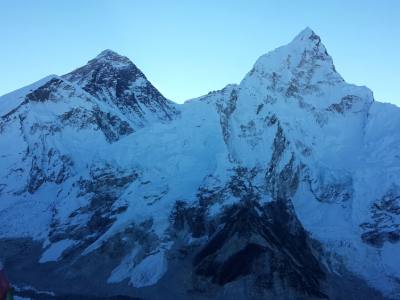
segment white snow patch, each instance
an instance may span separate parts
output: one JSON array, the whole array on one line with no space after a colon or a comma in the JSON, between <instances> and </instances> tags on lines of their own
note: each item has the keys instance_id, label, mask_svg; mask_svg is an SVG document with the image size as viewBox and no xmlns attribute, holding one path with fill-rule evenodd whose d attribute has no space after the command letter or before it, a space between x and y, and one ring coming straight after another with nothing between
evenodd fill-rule
<instances>
[{"instance_id":1,"label":"white snow patch","mask_svg":"<svg viewBox=\"0 0 400 300\"><path fill-rule=\"evenodd\" d=\"M157 253L147 257L143 260L133 269L133 273L131 274L131 278L130 283L135 287L140 287L149 286L154 284L158 282L167 270L167 261L162 250Z\"/></svg>"},{"instance_id":2,"label":"white snow patch","mask_svg":"<svg viewBox=\"0 0 400 300\"><path fill-rule=\"evenodd\" d=\"M135 266L133 266L134 262L134 258L137 254L138 250L134 250L132 254L128 255L116 269L114 269L111 275L108 280L108 283L114 283L123 281L125 279L129 278L130 284L135 287L143 287L153 285L160 280L167 270L167 261L164 254L163 250L157 252L157 253L150 255L145 258Z\"/></svg>"},{"instance_id":3,"label":"white snow patch","mask_svg":"<svg viewBox=\"0 0 400 300\"><path fill-rule=\"evenodd\" d=\"M121 264L114 269L111 274L107 281L109 283L116 283L120 282L129 277L131 272L134 267L135 263L135 258L139 251L139 248L135 248L133 251L122 260Z\"/></svg>"},{"instance_id":4,"label":"white snow patch","mask_svg":"<svg viewBox=\"0 0 400 300\"><path fill-rule=\"evenodd\" d=\"M75 244L76 244L76 241L70 240L63 240L52 244L42 255L39 261L41 263L43 263L53 261L58 261L61 257L64 251L69 248Z\"/></svg>"}]
</instances>

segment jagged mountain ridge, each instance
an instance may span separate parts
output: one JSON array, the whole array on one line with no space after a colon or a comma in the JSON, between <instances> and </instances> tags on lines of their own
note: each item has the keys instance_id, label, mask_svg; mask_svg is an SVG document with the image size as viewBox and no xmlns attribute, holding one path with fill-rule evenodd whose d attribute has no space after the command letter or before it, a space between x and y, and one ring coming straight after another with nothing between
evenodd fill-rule
<instances>
[{"instance_id":1,"label":"jagged mountain ridge","mask_svg":"<svg viewBox=\"0 0 400 300\"><path fill-rule=\"evenodd\" d=\"M177 105L165 99L128 59L107 50L83 67L61 77L56 76L6 99L21 99L15 107L2 107L1 136L0 235L3 239L2 253L16 281L43 289L52 288L61 295L68 292L104 295L111 294L107 286L115 286L125 294L154 299L160 294L172 298L203 297L228 298L232 295L248 298L329 298L367 295L379 299L398 295L399 263L394 257L399 248L399 172L400 114L398 107L376 102L368 89L347 84L336 71L331 58L317 35L307 27L290 43L261 57L239 85L230 85L220 91ZM43 283L26 270L33 265L37 273L48 272L52 278ZM17 251L23 245L35 253L31 258ZM97 274L95 282L84 279L85 274ZM355 292L349 281L358 282L359 290ZM57 287L57 280L65 280L65 288Z\"/></svg>"}]
</instances>

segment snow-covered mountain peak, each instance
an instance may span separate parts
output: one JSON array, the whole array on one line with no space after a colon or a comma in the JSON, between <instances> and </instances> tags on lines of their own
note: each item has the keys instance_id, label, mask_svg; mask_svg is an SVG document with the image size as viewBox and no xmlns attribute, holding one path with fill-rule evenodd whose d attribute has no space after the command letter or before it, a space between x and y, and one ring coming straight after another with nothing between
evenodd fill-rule
<instances>
[{"instance_id":1,"label":"snow-covered mountain peak","mask_svg":"<svg viewBox=\"0 0 400 300\"><path fill-rule=\"evenodd\" d=\"M294 41L305 41L309 42L309 41L315 41L320 42L321 40L319 36L309 27L307 27L301 31L293 40ZM306 40L310 40L308 41Z\"/></svg>"},{"instance_id":2,"label":"snow-covered mountain peak","mask_svg":"<svg viewBox=\"0 0 400 300\"><path fill-rule=\"evenodd\" d=\"M260 57L256 62L253 68L245 79L255 76L260 79L267 80L271 88L286 88L289 86L291 90L297 90L305 88L309 90L315 89L316 85L323 84L333 85L344 82L342 78L336 71L331 57L328 53L319 36L308 27L302 31L288 44L278 48Z\"/></svg>"},{"instance_id":3,"label":"snow-covered mountain peak","mask_svg":"<svg viewBox=\"0 0 400 300\"><path fill-rule=\"evenodd\" d=\"M134 65L130 59L115 52L108 49L103 51L93 59L89 60L87 64L63 76L70 81L80 84L84 83L86 81L96 79L98 80L100 76L103 77L105 76L110 77L117 73L123 72L131 77L135 79L141 77L145 77L143 73Z\"/></svg>"},{"instance_id":4,"label":"snow-covered mountain peak","mask_svg":"<svg viewBox=\"0 0 400 300\"><path fill-rule=\"evenodd\" d=\"M79 86L84 90L99 100L106 103L123 114L137 127L141 127L149 121L156 120L166 121L172 119L176 112L174 104L165 98L148 80L138 67L126 57L120 55L110 50L103 50L98 56L91 60L85 65L61 77Z\"/></svg>"},{"instance_id":5,"label":"snow-covered mountain peak","mask_svg":"<svg viewBox=\"0 0 400 300\"><path fill-rule=\"evenodd\" d=\"M97 55L96 58L98 58L98 59L107 57L110 58L114 57L115 58L120 57L124 57L122 56L116 52L110 49L106 49L104 50Z\"/></svg>"},{"instance_id":6,"label":"snow-covered mountain peak","mask_svg":"<svg viewBox=\"0 0 400 300\"><path fill-rule=\"evenodd\" d=\"M117 53L109 49L107 49L103 51L93 59L88 62L88 64L103 63L110 64L114 67L118 68L131 67L133 66L133 63L128 58Z\"/></svg>"}]
</instances>

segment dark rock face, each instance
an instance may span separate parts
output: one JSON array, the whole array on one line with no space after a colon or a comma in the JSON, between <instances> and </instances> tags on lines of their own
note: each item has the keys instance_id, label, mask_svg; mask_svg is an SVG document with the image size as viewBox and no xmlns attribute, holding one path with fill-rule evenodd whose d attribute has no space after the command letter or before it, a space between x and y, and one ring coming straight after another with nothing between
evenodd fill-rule
<instances>
[{"instance_id":1,"label":"dark rock face","mask_svg":"<svg viewBox=\"0 0 400 300\"><path fill-rule=\"evenodd\" d=\"M28 101L39 102L44 102L48 100L50 100L51 93L55 90L61 85L64 83L61 79L54 78L42 86L27 95L26 98Z\"/></svg>"},{"instance_id":2,"label":"dark rock face","mask_svg":"<svg viewBox=\"0 0 400 300\"><path fill-rule=\"evenodd\" d=\"M296 165L294 153L290 151L289 145L279 121L273 121L277 123L277 129L273 144L273 153L265 175L268 189L273 197L280 198L292 197L298 186L299 180L300 167ZM288 163L284 166L282 170L279 170L279 165L285 156L285 152L289 152L291 157Z\"/></svg>"},{"instance_id":3,"label":"dark rock face","mask_svg":"<svg viewBox=\"0 0 400 300\"><path fill-rule=\"evenodd\" d=\"M53 78L46 83L30 93L26 95L24 104L29 102L38 103L43 103L47 101L54 101L52 102L71 100L67 98L77 96L77 89L70 83L61 78Z\"/></svg>"},{"instance_id":4,"label":"dark rock face","mask_svg":"<svg viewBox=\"0 0 400 300\"><path fill-rule=\"evenodd\" d=\"M228 209L221 218L217 231L208 240L195 257L193 263L196 276L208 279L212 284L221 285L242 279L247 276L251 276L254 286L262 292L262 290L279 290L278 286L283 286L288 289L292 289L301 294L319 298L325 298L320 282L325 279L325 274L315 255L306 233L295 216L289 202L282 200L275 201L262 206L254 200L247 199Z\"/></svg>"},{"instance_id":5,"label":"dark rock face","mask_svg":"<svg viewBox=\"0 0 400 300\"><path fill-rule=\"evenodd\" d=\"M66 180L72 172L73 162L71 158L66 155L60 154L60 152L52 148L47 151L47 155L42 155L42 158L35 155L32 158L32 162L29 174L27 186L27 191L32 194L33 193L40 188L41 185L46 182L53 182L57 184L60 184Z\"/></svg>"},{"instance_id":6,"label":"dark rock face","mask_svg":"<svg viewBox=\"0 0 400 300\"><path fill-rule=\"evenodd\" d=\"M358 102L362 102L362 100L360 97L353 95L349 95L344 97L343 97L339 103L332 104L328 109L330 111L336 112L342 114L343 114L352 108L354 104L355 104Z\"/></svg>"},{"instance_id":7,"label":"dark rock face","mask_svg":"<svg viewBox=\"0 0 400 300\"><path fill-rule=\"evenodd\" d=\"M202 294L226 288L230 289L231 285L241 284L245 282L251 293L244 298L281 297L283 290L297 299L327 299L325 287L326 283L326 271L319 261L319 247L315 241L311 240L296 216L290 200L281 198L264 204L260 200L259 187L253 186L252 182L257 175L257 169L236 168L227 184L209 189L205 187L200 188L198 192L198 203L190 205L183 201L177 201L170 217L171 227L171 238L181 245L178 252L179 257L190 257L193 272L191 289L197 293ZM227 207L215 216L210 216L210 207L223 199L231 194L241 200L237 203ZM191 244L178 241L188 235L196 241ZM294 176L292 171L286 171L290 176ZM216 296L210 294L211 298Z\"/></svg>"},{"instance_id":8,"label":"dark rock face","mask_svg":"<svg viewBox=\"0 0 400 300\"><path fill-rule=\"evenodd\" d=\"M216 104L220 117L220 123L223 133L223 137L226 144L228 145L230 136L231 135L230 130L230 118L232 114L235 110L236 108L236 104L238 97L237 92L236 90L232 90L229 99L229 101L225 102L220 102Z\"/></svg>"},{"instance_id":9,"label":"dark rock face","mask_svg":"<svg viewBox=\"0 0 400 300\"><path fill-rule=\"evenodd\" d=\"M135 132L126 121L123 121L118 117L109 113L106 113L100 110L96 110L92 113L96 123L106 138L109 143L114 142L118 140L122 136L130 135L129 134Z\"/></svg>"},{"instance_id":10,"label":"dark rock face","mask_svg":"<svg viewBox=\"0 0 400 300\"><path fill-rule=\"evenodd\" d=\"M78 241L82 244L88 245L93 242L100 236L106 232L115 221L118 215L126 210L126 206L122 206L112 207L127 186L138 178L138 174L133 170L124 170L105 165L106 166L93 166L90 172L90 178L84 179L82 177L78 183L81 191L78 197L90 196L88 205L82 207L72 213L69 217L67 222L63 224L59 224L57 220L57 209L55 208L54 215L49 238L52 243L65 239L69 239ZM86 215L87 223L77 222L74 220L78 220Z\"/></svg>"},{"instance_id":11,"label":"dark rock face","mask_svg":"<svg viewBox=\"0 0 400 300\"><path fill-rule=\"evenodd\" d=\"M100 110L97 106L92 110L88 110L80 108L75 108L63 114L59 117L60 121L65 125L76 127L79 129L84 129L93 126L101 131L108 142L111 143L118 141L121 138L130 134L134 132L133 128L132 128L128 122L123 120L119 117L114 114Z\"/></svg>"},{"instance_id":12,"label":"dark rock face","mask_svg":"<svg viewBox=\"0 0 400 300\"><path fill-rule=\"evenodd\" d=\"M200 207L196 207L188 206L186 202L181 201L177 201L173 210L170 217L172 227L176 231L187 231L191 233L194 238L202 237L207 233L206 226L206 221L205 217L206 211L206 207L202 206Z\"/></svg>"},{"instance_id":13,"label":"dark rock face","mask_svg":"<svg viewBox=\"0 0 400 300\"><path fill-rule=\"evenodd\" d=\"M367 222L360 225L361 228L365 231L361 236L362 240L366 243L376 247L382 247L385 242L396 243L400 241L400 188L397 186L393 186L382 198L374 203L371 208L371 222Z\"/></svg>"}]
</instances>

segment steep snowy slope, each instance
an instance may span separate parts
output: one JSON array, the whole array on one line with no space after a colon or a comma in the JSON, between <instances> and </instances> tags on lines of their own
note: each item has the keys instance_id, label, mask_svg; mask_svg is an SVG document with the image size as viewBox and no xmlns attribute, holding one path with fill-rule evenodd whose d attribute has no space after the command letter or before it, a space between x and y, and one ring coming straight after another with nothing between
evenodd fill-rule
<instances>
[{"instance_id":1,"label":"steep snowy slope","mask_svg":"<svg viewBox=\"0 0 400 300\"><path fill-rule=\"evenodd\" d=\"M400 108L375 102L369 89L346 83L336 71L331 58L317 35L308 27L290 43L260 57L241 83L177 105L165 99L130 60L109 50L103 52L85 66L61 77L54 76L21 91L0 98L0 239L0 255L15 282L62 294L116 295L121 294L152 299L232 299L264 299L356 299L367 296L371 299L396 298L400 296L400 261L396 255L400 248L400 164Z\"/></svg>"}]
</instances>

